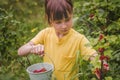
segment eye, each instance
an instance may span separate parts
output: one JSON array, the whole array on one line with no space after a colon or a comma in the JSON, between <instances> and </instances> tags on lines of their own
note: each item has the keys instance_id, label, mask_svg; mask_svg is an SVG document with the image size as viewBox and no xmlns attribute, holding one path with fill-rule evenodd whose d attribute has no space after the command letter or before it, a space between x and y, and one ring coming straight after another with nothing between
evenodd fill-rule
<instances>
[{"instance_id":1,"label":"eye","mask_svg":"<svg viewBox=\"0 0 120 80\"><path fill-rule=\"evenodd\" d=\"M69 18L65 19L65 22L71 21L69 20L72 18Z\"/></svg>"},{"instance_id":2,"label":"eye","mask_svg":"<svg viewBox=\"0 0 120 80\"><path fill-rule=\"evenodd\" d=\"M58 24L63 23L61 21L57 21L54 23Z\"/></svg>"},{"instance_id":3,"label":"eye","mask_svg":"<svg viewBox=\"0 0 120 80\"><path fill-rule=\"evenodd\" d=\"M62 20L59 20L54 22L57 24L63 23L62 22Z\"/></svg>"}]
</instances>

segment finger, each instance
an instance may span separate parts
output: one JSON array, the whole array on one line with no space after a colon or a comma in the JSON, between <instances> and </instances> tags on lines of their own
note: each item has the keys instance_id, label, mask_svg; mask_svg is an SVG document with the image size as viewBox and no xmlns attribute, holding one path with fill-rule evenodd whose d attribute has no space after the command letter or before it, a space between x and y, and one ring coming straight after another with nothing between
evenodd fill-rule
<instances>
[{"instance_id":1,"label":"finger","mask_svg":"<svg viewBox=\"0 0 120 80\"><path fill-rule=\"evenodd\" d=\"M30 52L32 53L36 52L34 50L34 46L33 46Z\"/></svg>"},{"instance_id":2,"label":"finger","mask_svg":"<svg viewBox=\"0 0 120 80\"><path fill-rule=\"evenodd\" d=\"M38 46L38 53L40 53L41 48L42 47Z\"/></svg>"},{"instance_id":3,"label":"finger","mask_svg":"<svg viewBox=\"0 0 120 80\"><path fill-rule=\"evenodd\" d=\"M42 57L45 55L43 54L39 55Z\"/></svg>"},{"instance_id":4,"label":"finger","mask_svg":"<svg viewBox=\"0 0 120 80\"><path fill-rule=\"evenodd\" d=\"M36 54L37 49L36 51L36 45L33 49L33 53Z\"/></svg>"},{"instance_id":5,"label":"finger","mask_svg":"<svg viewBox=\"0 0 120 80\"><path fill-rule=\"evenodd\" d=\"M41 45L37 45L35 51L36 54L39 55L41 54Z\"/></svg>"},{"instance_id":6,"label":"finger","mask_svg":"<svg viewBox=\"0 0 120 80\"><path fill-rule=\"evenodd\" d=\"M35 46L33 50L34 54L37 54L38 56L38 46Z\"/></svg>"},{"instance_id":7,"label":"finger","mask_svg":"<svg viewBox=\"0 0 120 80\"><path fill-rule=\"evenodd\" d=\"M41 46L41 55L44 56L44 46Z\"/></svg>"},{"instance_id":8,"label":"finger","mask_svg":"<svg viewBox=\"0 0 120 80\"><path fill-rule=\"evenodd\" d=\"M38 46L38 54L40 55L41 50L41 46Z\"/></svg>"}]
</instances>

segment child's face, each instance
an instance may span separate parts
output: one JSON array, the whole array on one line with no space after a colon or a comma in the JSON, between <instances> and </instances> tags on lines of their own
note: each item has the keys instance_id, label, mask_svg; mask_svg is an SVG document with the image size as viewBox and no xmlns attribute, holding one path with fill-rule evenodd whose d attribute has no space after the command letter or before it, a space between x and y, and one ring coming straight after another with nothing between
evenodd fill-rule
<instances>
[{"instance_id":1,"label":"child's face","mask_svg":"<svg viewBox=\"0 0 120 80\"><path fill-rule=\"evenodd\" d=\"M53 21L53 25L55 29L56 33L65 35L66 34L67 34L72 26L72 17L70 17L65 19L59 20L57 20Z\"/></svg>"}]
</instances>

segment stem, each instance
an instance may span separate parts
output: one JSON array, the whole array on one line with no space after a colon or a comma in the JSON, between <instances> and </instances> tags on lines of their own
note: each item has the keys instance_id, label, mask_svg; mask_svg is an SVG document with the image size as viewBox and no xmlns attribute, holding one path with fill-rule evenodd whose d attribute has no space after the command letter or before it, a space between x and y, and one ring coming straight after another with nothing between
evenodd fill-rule
<instances>
[{"instance_id":1,"label":"stem","mask_svg":"<svg viewBox=\"0 0 120 80\"><path fill-rule=\"evenodd\" d=\"M103 80L104 78L103 67L103 60L101 60L101 64L100 75L100 80ZM101 53L101 56L105 54L103 53Z\"/></svg>"},{"instance_id":2,"label":"stem","mask_svg":"<svg viewBox=\"0 0 120 80\"><path fill-rule=\"evenodd\" d=\"M22 66L23 67L25 68L25 65L20 61L18 61Z\"/></svg>"},{"instance_id":3,"label":"stem","mask_svg":"<svg viewBox=\"0 0 120 80\"><path fill-rule=\"evenodd\" d=\"M31 65L30 61L26 55L27 60L29 65Z\"/></svg>"},{"instance_id":4,"label":"stem","mask_svg":"<svg viewBox=\"0 0 120 80\"><path fill-rule=\"evenodd\" d=\"M100 75L100 80L103 80L103 60L101 60L101 64Z\"/></svg>"}]
</instances>

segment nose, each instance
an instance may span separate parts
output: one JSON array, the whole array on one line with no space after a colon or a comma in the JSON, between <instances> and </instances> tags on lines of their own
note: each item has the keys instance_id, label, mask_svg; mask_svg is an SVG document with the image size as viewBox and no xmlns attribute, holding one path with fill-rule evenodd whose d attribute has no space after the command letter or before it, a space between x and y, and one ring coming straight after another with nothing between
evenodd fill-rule
<instances>
[{"instance_id":1,"label":"nose","mask_svg":"<svg viewBox=\"0 0 120 80\"><path fill-rule=\"evenodd\" d=\"M63 21L61 24L61 28L63 29L67 28L67 26Z\"/></svg>"}]
</instances>

